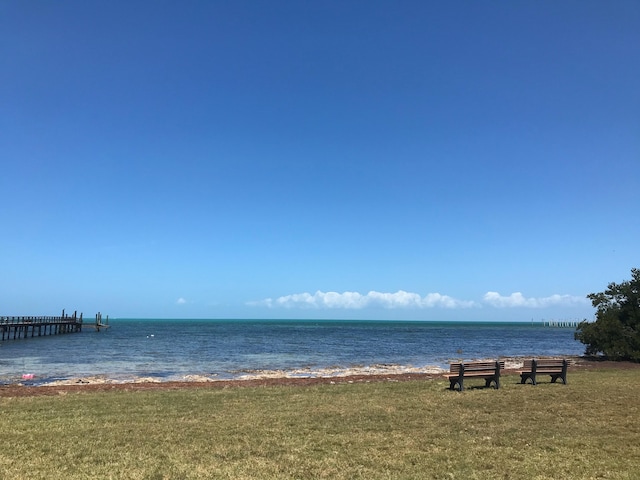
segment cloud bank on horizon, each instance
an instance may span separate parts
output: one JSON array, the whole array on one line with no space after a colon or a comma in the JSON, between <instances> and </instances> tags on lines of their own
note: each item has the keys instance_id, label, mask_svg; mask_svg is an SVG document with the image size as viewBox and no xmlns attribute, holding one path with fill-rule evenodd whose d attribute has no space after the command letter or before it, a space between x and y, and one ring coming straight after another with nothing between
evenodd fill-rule
<instances>
[{"instance_id":1,"label":"cloud bank on horizon","mask_svg":"<svg viewBox=\"0 0 640 480\"><path fill-rule=\"evenodd\" d=\"M371 291L365 294L357 292L325 292L318 290L313 294L306 292L281 296L275 299L269 298L247 303L253 306L265 306L271 308L305 308L328 309L361 309L371 307L381 307L389 309L415 308L419 309L434 308L456 309L463 308L479 308L485 305L498 308L543 308L555 306L567 306L582 305L587 303L586 298L568 295L554 295L539 298L531 297L527 298L520 292L515 292L508 296L504 296L497 292L486 292L481 302L469 300L462 300L438 293L429 293L424 296L419 294L400 290L394 293Z\"/></svg>"}]
</instances>

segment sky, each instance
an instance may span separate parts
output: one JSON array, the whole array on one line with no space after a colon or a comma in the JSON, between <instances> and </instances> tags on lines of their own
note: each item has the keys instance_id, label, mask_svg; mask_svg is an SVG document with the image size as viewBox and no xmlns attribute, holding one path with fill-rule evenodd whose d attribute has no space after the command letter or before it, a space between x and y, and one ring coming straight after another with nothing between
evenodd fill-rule
<instances>
[{"instance_id":1,"label":"sky","mask_svg":"<svg viewBox=\"0 0 640 480\"><path fill-rule=\"evenodd\" d=\"M63 309L118 318L234 318L527 321L593 318L594 310L585 295L630 278L631 269L640 266L640 1L624 1L453 2L352 0L192 1L0 1L0 315L56 315Z\"/></svg>"}]
</instances>

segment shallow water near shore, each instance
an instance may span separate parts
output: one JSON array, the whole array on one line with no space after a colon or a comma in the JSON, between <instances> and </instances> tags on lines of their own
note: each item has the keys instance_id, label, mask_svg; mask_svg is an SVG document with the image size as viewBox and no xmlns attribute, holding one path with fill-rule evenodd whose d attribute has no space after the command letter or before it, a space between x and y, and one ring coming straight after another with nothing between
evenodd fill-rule
<instances>
[{"instance_id":1,"label":"shallow water near shore","mask_svg":"<svg viewBox=\"0 0 640 480\"><path fill-rule=\"evenodd\" d=\"M97 332L89 327L80 333L5 341L0 343L0 383L21 383L33 385L89 378L93 381L158 381L181 380L205 381L280 375L287 376L328 376L349 373L388 373L431 372L447 368L450 361L486 358L534 356L575 356L584 353L584 346L573 338L574 329L543 326L541 322L445 322L377 321L257 320L111 319L111 328Z\"/></svg>"}]
</instances>

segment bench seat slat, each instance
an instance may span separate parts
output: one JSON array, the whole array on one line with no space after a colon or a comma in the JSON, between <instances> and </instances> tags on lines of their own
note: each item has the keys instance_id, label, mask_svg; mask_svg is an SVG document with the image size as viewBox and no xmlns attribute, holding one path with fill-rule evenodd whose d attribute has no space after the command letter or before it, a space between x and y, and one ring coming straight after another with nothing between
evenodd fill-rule
<instances>
[{"instance_id":1,"label":"bench seat slat","mask_svg":"<svg viewBox=\"0 0 640 480\"><path fill-rule=\"evenodd\" d=\"M484 377L491 376L495 375L495 371L489 371L469 372L465 371L464 376L467 377ZM445 377L450 378L455 378L460 376L457 374L455 375L445 375Z\"/></svg>"}]
</instances>

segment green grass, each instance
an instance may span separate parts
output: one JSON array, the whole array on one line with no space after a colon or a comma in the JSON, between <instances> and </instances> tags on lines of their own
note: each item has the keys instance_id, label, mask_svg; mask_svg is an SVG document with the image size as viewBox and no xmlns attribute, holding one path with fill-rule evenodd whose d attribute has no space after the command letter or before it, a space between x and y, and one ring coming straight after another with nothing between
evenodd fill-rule
<instances>
[{"instance_id":1,"label":"green grass","mask_svg":"<svg viewBox=\"0 0 640 480\"><path fill-rule=\"evenodd\" d=\"M338 384L309 387L278 387L79 393L50 397L0 398L0 479L31 478L195 479L206 478L260 479L315 478L348 479L637 479L640 471L640 369L628 370L583 370L569 373L569 384L518 385L516 376L503 377L501 390L468 388L464 393L447 391L448 383L440 380L387 383Z\"/></svg>"}]
</instances>

